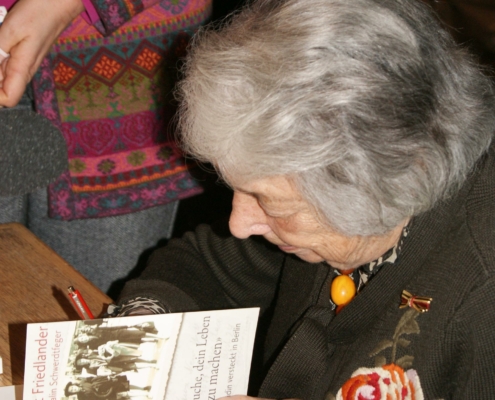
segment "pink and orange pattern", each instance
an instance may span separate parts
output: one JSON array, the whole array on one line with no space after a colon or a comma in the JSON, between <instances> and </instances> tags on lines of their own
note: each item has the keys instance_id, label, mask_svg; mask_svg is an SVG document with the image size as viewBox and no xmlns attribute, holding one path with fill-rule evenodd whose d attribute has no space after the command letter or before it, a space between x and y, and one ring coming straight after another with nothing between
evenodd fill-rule
<instances>
[{"instance_id":1,"label":"pink and orange pattern","mask_svg":"<svg viewBox=\"0 0 495 400\"><path fill-rule=\"evenodd\" d=\"M211 0L92 0L100 16L99 24L90 25L80 16L60 36L49 55L43 62L33 81L37 111L49 119L61 129L67 144L70 170L49 187L49 212L51 217L66 220L112 216L136 211L184 198L202 191L188 171L192 166L187 164L174 142L171 120L175 110L171 94L177 75L177 62L184 54L189 39L198 27L208 19L211 13Z\"/></svg>"}]
</instances>

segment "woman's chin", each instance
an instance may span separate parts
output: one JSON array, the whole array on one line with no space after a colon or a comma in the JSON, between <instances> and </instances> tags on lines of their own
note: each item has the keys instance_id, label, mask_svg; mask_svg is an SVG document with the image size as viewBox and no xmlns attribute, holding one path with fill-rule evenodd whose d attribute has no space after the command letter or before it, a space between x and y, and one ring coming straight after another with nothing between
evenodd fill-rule
<instances>
[{"instance_id":1,"label":"woman's chin","mask_svg":"<svg viewBox=\"0 0 495 400\"><path fill-rule=\"evenodd\" d=\"M288 245L278 245L279 249L286 253L295 253L299 250L300 250L299 248L294 246Z\"/></svg>"},{"instance_id":2,"label":"woman's chin","mask_svg":"<svg viewBox=\"0 0 495 400\"><path fill-rule=\"evenodd\" d=\"M319 263L324 261L324 259L318 256L314 255L310 256L304 255L294 254L297 256L304 261L305 261L309 263Z\"/></svg>"}]
</instances>

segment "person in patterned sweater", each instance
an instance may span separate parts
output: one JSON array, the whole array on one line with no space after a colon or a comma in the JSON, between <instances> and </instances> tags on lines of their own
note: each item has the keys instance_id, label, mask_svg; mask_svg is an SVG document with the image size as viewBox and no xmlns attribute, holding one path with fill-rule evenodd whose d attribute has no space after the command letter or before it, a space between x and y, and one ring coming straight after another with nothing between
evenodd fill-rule
<instances>
[{"instance_id":1,"label":"person in patterned sweater","mask_svg":"<svg viewBox=\"0 0 495 400\"><path fill-rule=\"evenodd\" d=\"M189 40L197 28L209 20L212 9L212 0L136 0L17 0L8 0L6 5L11 7L0 30L0 48L11 56L2 63L0 95L0 106L15 106L30 81L33 89L35 109L61 130L66 142L69 168L49 186L16 196L0 196L0 223L19 222L24 224L66 260L104 291L108 292L112 284L124 279L136 265L143 252L171 235L179 200L200 193L202 189L189 172L194 165L186 163L173 138L174 129L171 120L175 111L171 91L178 77L177 67ZM29 138L30 132L19 132L19 136Z\"/></svg>"}]
</instances>

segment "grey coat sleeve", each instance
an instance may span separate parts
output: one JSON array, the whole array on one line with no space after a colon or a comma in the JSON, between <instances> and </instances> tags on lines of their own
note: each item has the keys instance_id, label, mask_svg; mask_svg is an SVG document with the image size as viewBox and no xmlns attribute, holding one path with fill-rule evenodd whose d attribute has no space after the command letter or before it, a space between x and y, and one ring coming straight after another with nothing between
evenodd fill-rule
<instances>
[{"instance_id":1,"label":"grey coat sleeve","mask_svg":"<svg viewBox=\"0 0 495 400\"><path fill-rule=\"evenodd\" d=\"M261 307L262 312L269 307L274 298L285 254L262 238L236 239L229 233L227 223L224 221L214 226L201 225L193 232L187 233L183 238L171 240L167 246L154 252L147 267L139 278L127 284L119 300L121 304L137 296L156 298L171 312L246 307Z\"/></svg>"}]
</instances>

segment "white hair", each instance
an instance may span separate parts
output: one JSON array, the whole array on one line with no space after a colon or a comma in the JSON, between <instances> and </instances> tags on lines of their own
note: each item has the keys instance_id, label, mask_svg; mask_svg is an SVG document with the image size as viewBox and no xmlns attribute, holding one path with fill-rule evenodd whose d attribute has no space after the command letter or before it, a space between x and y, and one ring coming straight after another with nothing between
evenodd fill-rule
<instances>
[{"instance_id":1,"label":"white hair","mask_svg":"<svg viewBox=\"0 0 495 400\"><path fill-rule=\"evenodd\" d=\"M495 125L495 103L492 85L465 51L456 46L446 32L442 30L426 6L416 0L262 0L251 3L220 29L204 29L194 40L184 67L185 78L179 85L178 97L181 103L179 123L184 150L200 160L212 163L226 180L250 180L280 175L292 178L304 198L317 209L323 221L346 235L384 234L405 219L428 210L438 201L447 198L458 190L477 161L490 145Z\"/></svg>"}]
</instances>

